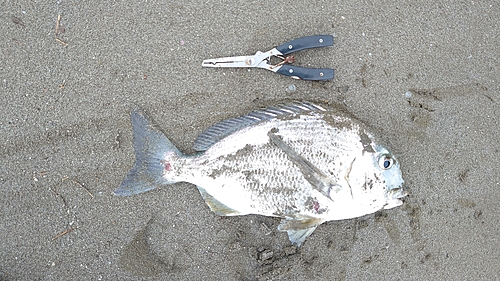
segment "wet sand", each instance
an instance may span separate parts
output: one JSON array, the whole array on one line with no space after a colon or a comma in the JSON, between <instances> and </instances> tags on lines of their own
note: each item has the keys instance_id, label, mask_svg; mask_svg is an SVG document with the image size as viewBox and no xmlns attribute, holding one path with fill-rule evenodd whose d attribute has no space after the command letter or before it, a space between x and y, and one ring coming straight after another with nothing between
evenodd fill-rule
<instances>
[{"instance_id":1,"label":"wet sand","mask_svg":"<svg viewBox=\"0 0 500 281\"><path fill-rule=\"evenodd\" d=\"M0 280L439 280L497 280L500 256L500 132L500 40L499 1L454 1L450 2L418 1L391 3L384 1L309 1L288 6L282 2L222 1L191 1L137 2L69 1L38 3L23 0L0 2L0 220ZM280 219L254 216L220 218L208 209L195 186L183 182L131 197L117 197L112 194L134 162L129 112L132 107L143 108L181 151L192 154L191 146L199 132L224 119L239 116L257 108L286 100L303 100L341 105L373 128L398 157L410 195L403 206L356 219L322 224L299 249L291 245L286 234L276 230ZM315 34L331 34L336 38L334 47L297 52L295 66L335 68L335 78L328 82L297 81L262 69L202 69L202 59L264 52L291 39ZM297 90L289 91L291 83Z\"/></svg>"}]
</instances>

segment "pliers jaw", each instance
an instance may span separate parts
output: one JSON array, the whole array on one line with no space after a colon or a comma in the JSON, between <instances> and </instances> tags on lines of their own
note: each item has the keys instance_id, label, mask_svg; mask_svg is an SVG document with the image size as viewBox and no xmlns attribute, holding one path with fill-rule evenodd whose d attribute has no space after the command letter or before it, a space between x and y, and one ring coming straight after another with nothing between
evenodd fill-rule
<instances>
[{"instance_id":1,"label":"pliers jaw","mask_svg":"<svg viewBox=\"0 0 500 281\"><path fill-rule=\"evenodd\" d=\"M262 68L284 75L297 79L310 80L331 80L334 76L334 69L324 69L304 68L285 64L288 63L293 63L293 56L289 56L285 58L282 56L298 51L311 48L324 47L333 45L333 37L329 35L323 35L321 36L315 36L303 37L283 44L266 52L262 52L258 51L254 56L245 56L229 57L213 59L208 59L203 61L202 66L207 67L253 67ZM279 57L283 59L283 61L275 65L268 64L273 56Z\"/></svg>"},{"instance_id":2,"label":"pliers jaw","mask_svg":"<svg viewBox=\"0 0 500 281\"><path fill-rule=\"evenodd\" d=\"M269 60L271 56L281 55L281 53L275 48L267 52L262 52L258 51L255 55L251 56L243 56L227 57L211 59L207 59L202 62L202 66L207 67L242 67L253 67L271 69L272 65L268 65Z\"/></svg>"}]
</instances>

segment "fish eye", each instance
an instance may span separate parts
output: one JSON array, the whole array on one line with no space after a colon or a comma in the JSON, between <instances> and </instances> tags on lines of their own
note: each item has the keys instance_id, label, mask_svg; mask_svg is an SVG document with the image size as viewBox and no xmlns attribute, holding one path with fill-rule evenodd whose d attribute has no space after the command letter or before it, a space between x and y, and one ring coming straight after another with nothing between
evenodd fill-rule
<instances>
[{"instance_id":1,"label":"fish eye","mask_svg":"<svg viewBox=\"0 0 500 281\"><path fill-rule=\"evenodd\" d=\"M391 156L387 154L384 154L379 157L378 163L381 169L387 170L391 168L393 166L394 162L394 160Z\"/></svg>"}]
</instances>

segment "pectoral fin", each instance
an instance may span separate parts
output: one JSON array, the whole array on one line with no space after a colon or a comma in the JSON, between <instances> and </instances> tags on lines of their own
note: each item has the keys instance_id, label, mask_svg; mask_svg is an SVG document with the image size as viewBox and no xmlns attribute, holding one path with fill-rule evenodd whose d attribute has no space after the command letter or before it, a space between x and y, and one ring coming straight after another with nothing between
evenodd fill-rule
<instances>
[{"instance_id":1,"label":"pectoral fin","mask_svg":"<svg viewBox=\"0 0 500 281\"><path fill-rule=\"evenodd\" d=\"M241 213L229 207L228 207L216 199L211 195L203 188L199 186L197 186L198 189L200 193L204 199L206 203L215 214L222 216L231 216L238 215Z\"/></svg>"},{"instance_id":2,"label":"pectoral fin","mask_svg":"<svg viewBox=\"0 0 500 281\"><path fill-rule=\"evenodd\" d=\"M271 131L268 134L268 135L273 144L274 144L280 148L300 170L304 177L314 188L327 197L333 200L330 196L332 189L339 188L339 185L325 174L319 169L306 159L302 156L297 153L294 149L287 144L279 137Z\"/></svg>"},{"instance_id":3,"label":"pectoral fin","mask_svg":"<svg viewBox=\"0 0 500 281\"><path fill-rule=\"evenodd\" d=\"M300 220L290 219L283 219L278 227L278 231L286 231L288 235L291 242L299 247L305 240L323 221L318 219L310 218Z\"/></svg>"}]
</instances>

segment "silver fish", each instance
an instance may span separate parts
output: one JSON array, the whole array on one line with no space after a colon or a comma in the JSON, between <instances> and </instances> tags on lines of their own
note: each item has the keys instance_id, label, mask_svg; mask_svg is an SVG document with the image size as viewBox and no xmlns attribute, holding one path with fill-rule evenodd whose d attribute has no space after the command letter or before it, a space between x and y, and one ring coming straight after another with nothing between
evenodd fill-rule
<instances>
[{"instance_id":1,"label":"silver fish","mask_svg":"<svg viewBox=\"0 0 500 281\"><path fill-rule=\"evenodd\" d=\"M115 191L115 195L128 196L144 192L162 185L180 182L188 182L196 185L208 206L218 215L227 216L257 214L282 218L278 230L287 232L291 242L299 246L324 221L350 219L401 205L406 192L402 187L403 181L398 161L387 149L375 143L374 139L363 124L344 111L328 109L309 103L294 103L258 110L244 116L223 121L204 131L195 142L193 148L199 154L187 156L180 152L159 130L154 127L148 117L141 111L133 111L131 117L134 134L135 163L122 183Z\"/></svg>"}]
</instances>

